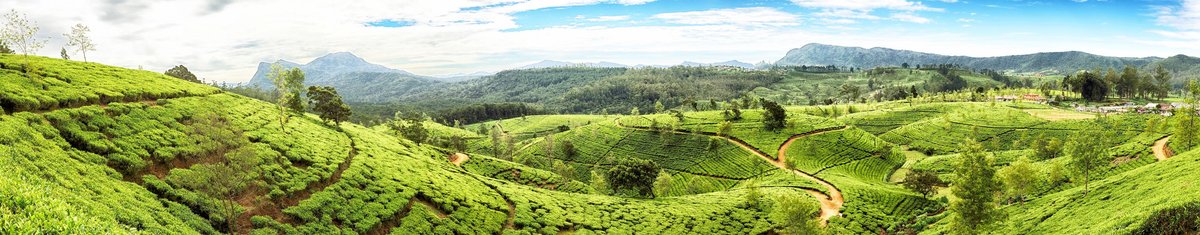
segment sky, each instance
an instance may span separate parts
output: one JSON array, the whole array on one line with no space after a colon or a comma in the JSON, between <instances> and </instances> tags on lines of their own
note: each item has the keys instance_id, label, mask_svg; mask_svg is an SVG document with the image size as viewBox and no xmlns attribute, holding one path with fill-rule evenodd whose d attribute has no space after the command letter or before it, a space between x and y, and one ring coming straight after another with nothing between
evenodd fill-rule
<instances>
[{"instance_id":1,"label":"sky","mask_svg":"<svg viewBox=\"0 0 1200 235\"><path fill-rule=\"evenodd\" d=\"M97 50L88 53L89 60L122 67L161 71L182 63L204 80L241 83L250 79L259 63L283 60L304 63L327 53L349 51L371 62L424 75L442 75L504 70L545 60L580 62L608 61L625 64L671 65L685 61L710 62L737 60L753 63L778 61L788 50L812 43L866 47L885 47L951 55L994 56L1057 51L1083 51L1101 55L1131 57L1187 55L1200 56L1200 0L995 0L758 0L736 1L696 0L197 0L0 0L0 11L24 14L41 28L37 37L48 42L38 55L57 57L67 41L63 35L77 22L89 26Z\"/></svg>"}]
</instances>

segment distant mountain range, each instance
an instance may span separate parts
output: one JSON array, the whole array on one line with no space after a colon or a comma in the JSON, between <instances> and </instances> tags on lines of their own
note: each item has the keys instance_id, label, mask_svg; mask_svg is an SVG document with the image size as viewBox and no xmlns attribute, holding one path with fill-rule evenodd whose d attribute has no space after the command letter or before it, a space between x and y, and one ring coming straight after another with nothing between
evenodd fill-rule
<instances>
[{"instance_id":1,"label":"distant mountain range","mask_svg":"<svg viewBox=\"0 0 1200 235\"><path fill-rule=\"evenodd\" d=\"M578 63L549 60L544 60L533 64L522 66L514 69L558 68L573 67L608 68L637 68L648 67L665 68L673 66L689 66L693 67L710 66L724 66L739 67L749 69L754 69L756 65L735 60L711 63L702 63L689 61L685 61L676 65L647 65L641 64L633 66L610 62L600 61L602 62L590 62Z\"/></svg>"},{"instance_id":2,"label":"distant mountain range","mask_svg":"<svg viewBox=\"0 0 1200 235\"><path fill-rule=\"evenodd\" d=\"M830 65L869 68L888 66L899 66L905 63L912 65L933 64L957 64L972 68L1004 71L1027 72L1040 72L1044 71L1061 72L1069 72L1100 67L1114 67L1119 68L1128 65L1142 67L1163 58L1153 57L1137 58L1101 56L1077 51L1038 53L1034 54L990 57L951 56L905 50L900 50L885 48L875 48L847 47L813 43L791 50L782 58L777 61L775 65Z\"/></svg>"},{"instance_id":3,"label":"distant mountain range","mask_svg":"<svg viewBox=\"0 0 1200 235\"><path fill-rule=\"evenodd\" d=\"M831 65L870 68L886 66L933 64L958 64L973 68L1023 72L1053 72L1075 71L1100 67L1120 67L1131 65L1146 69L1161 65L1177 76L1177 81L1188 78L1196 78L1200 73L1200 58L1181 55L1165 58L1133 58L1100 56L1081 52L1056 52L994 57L949 56L895 49L847 47L818 44L809 44L788 52L786 56L777 61L774 65ZM274 62L286 68L299 68L306 73L306 85L322 85L336 87L339 93L349 102L392 102L404 100L419 100L431 97L453 96L454 91L463 94L508 94L500 96L516 96L503 88L511 82L526 83L539 83L533 80L512 80L497 73L483 72L435 76L424 76L371 63L349 52L338 52L319 57L305 65L283 60ZM609 62L580 63L547 60L509 70L548 69L560 69L610 73L630 68L686 66L727 66L751 69L770 67L767 63L753 64L733 60L713 63L702 63L686 61L677 65L639 65L631 66ZM269 90L275 88L266 76L272 63L263 62L258 65L258 70L246 85ZM564 78L551 76L537 79L560 80ZM556 92L564 92L574 87L563 86ZM590 83L594 80L581 81L573 85ZM578 75L558 70L558 74ZM620 69L616 70L598 70L594 69Z\"/></svg>"}]
</instances>

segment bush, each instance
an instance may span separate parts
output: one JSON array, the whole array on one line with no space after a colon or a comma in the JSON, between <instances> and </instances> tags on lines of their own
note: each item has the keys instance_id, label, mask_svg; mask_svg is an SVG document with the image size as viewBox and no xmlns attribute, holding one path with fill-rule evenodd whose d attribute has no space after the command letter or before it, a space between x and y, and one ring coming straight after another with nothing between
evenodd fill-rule
<instances>
[{"instance_id":1,"label":"bush","mask_svg":"<svg viewBox=\"0 0 1200 235\"><path fill-rule=\"evenodd\" d=\"M1200 229L1200 202L1191 202L1186 204L1157 211L1144 221L1141 226L1132 234L1196 234Z\"/></svg>"}]
</instances>

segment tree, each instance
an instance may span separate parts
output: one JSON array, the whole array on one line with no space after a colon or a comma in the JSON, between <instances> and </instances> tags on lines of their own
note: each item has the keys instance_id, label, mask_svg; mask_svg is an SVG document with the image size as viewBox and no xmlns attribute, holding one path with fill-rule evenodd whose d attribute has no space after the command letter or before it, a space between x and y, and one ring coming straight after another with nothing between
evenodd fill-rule
<instances>
[{"instance_id":1,"label":"tree","mask_svg":"<svg viewBox=\"0 0 1200 235\"><path fill-rule=\"evenodd\" d=\"M351 115L350 107L344 103L334 87L328 86L310 86L307 93L310 102L309 106L312 107L313 111L317 112L320 118L325 121L331 121L336 125L345 120Z\"/></svg>"},{"instance_id":2,"label":"tree","mask_svg":"<svg viewBox=\"0 0 1200 235\"><path fill-rule=\"evenodd\" d=\"M1066 155L1070 158L1068 164L1076 178L1084 182L1084 195L1088 194L1088 185L1093 172L1108 165L1110 159L1107 148L1101 147L1108 142L1104 133L1104 129L1099 127L1101 125L1099 121L1090 128L1084 130L1076 131L1070 138L1064 148Z\"/></svg>"},{"instance_id":3,"label":"tree","mask_svg":"<svg viewBox=\"0 0 1200 235\"><path fill-rule=\"evenodd\" d=\"M1170 81L1172 77L1171 77L1170 73L1159 64L1155 69L1152 76L1157 85L1157 89L1155 93L1155 97L1160 100L1161 100L1167 97L1168 93L1171 89Z\"/></svg>"},{"instance_id":4,"label":"tree","mask_svg":"<svg viewBox=\"0 0 1200 235\"><path fill-rule=\"evenodd\" d=\"M765 129L769 131L777 131L785 127L785 124L787 117L786 111L778 104L776 102L765 100L767 99L760 99L765 112L763 121Z\"/></svg>"},{"instance_id":5,"label":"tree","mask_svg":"<svg viewBox=\"0 0 1200 235\"><path fill-rule=\"evenodd\" d=\"M641 115L640 114L640 113L637 107L633 107L630 112L630 115L635 116Z\"/></svg>"},{"instance_id":6,"label":"tree","mask_svg":"<svg viewBox=\"0 0 1200 235\"><path fill-rule=\"evenodd\" d=\"M1200 139L1200 125L1197 125L1197 119L1200 119L1196 115L1196 108L1192 106L1185 106L1175 110L1175 115L1170 119L1175 119L1170 123L1174 124L1173 128L1175 137L1171 139L1182 149L1176 149L1176 151L1182 152L1196 145L1196 140ZM1189 97L1185 102L1189 104L1195 104L1194 99Z\"/></svg>"},{"instance_id":7,"label":"tree","mask_svg":"<svg viewBox=\"0 0 1200 235\"><path fill-rule=\"evenodd\" d=\"M1119 78L1116 86L1118 94L1122 97L1127 98L1135 96L1138 92L1138 85L1141 78L1138 74L1137 69L1131 66L1127 65L1122 71Z\"/></svg>"},{"instance_id":8,"label":"tree","mask_svg":"<svg viewBox=\"0 0 1200 235\"><path fill-rule=\"evenodd\" d=\"M775 199L775 208L769 215L779 226L777 231L781 234L790 235L798 235L821 234L821 230L817 221L813 219L817 216L818 208L810 203L804 201L797 197L782 196Z\"/></svg>"},{"instance_id":9,"label":"tree","mask_svg":"<svg viewBox=\"0 0 1200 235\"><path fill-rule=\"evenodd\" d=\"M222 162L214 164L197 164L172 180L179 182L184 187L211 198L219 201L221 215L226 221L227 228L230 233L236 233L236 219L242 209L236 200L249 185L261 184L260 176L255 168L264 162L257 154L257 151L252 147L243 147L226 154Z\"/></svg>"},{"instance_id":10,"label":"tree","mask_svg":"<svg viewBox=\"0 0 1200 235\"><path fill-rule=\"evenodd\" d=\"M68 47L74 47L76 52L81 53L85 62L87 62L87 51L95 51L95 46L87 34L90 32L90 28L82 24L77 24L72 27L72 32L69 34L64 34L64 36L68 38Z\"/></svg>"},{"instance_id":11,"label":"tree","mask_svg":"<svg viewBox=\"0 0 1200 235\"><path fill-rule=\"evenodd\" d=\"M728 121L722 121L719 125L718 129L716 134L719 136L724 136L729 135L732 130L732 122Z\"/></svg>"},{"instance_id":12,"label":"tree","mask_svg":"<svg viewBox=\"0 0 1200 235\"><path fill-rule=\"evenodd\" d=\"M196 83L203 83L183 65L178 65L164 72L164 74L169 76Z\"/></svg>"},{"instance_id":13,"label":"tree","mask_svg":"<svg viewBox=\"0 0 1200 235\"><path fill-rule=\"evenodd\" d=\"M914 169L907 173L904 179L903 186L913 191L921 194L925 197L932 195L935 191L934 185L942 184L936 173L930 171Z\"/></svg>"},{"instance_id":14,"label":"tree","mask_svg":"<svg viewBox=\"0 0 1200 235\"><path fill-rule=\"evenodd\" d=\"M426 118L423 114L417 113L411 113L397 112L394 116L394 121L390 123L392 129L398 132L399 136L419 144L426 143L429 137L429 131L424 126L424 122ZM497 133L492 134L496 135Z\"/></svg>"},{"instance_id":15,"label":"tree","mask_svg":"<svg viewBox=\"0 0 1200 235\"><path fill-rule=\"evenodd\" d=\"M3 36L4 35L0 34L0 54L12 54L14 53L12 49L8 47L8 45L5 41ZM0 31L0 33L4 32L2 31Z\"/></svg>"},{"instance_id":16,"label":"tree","mask_svg":"<svg viewBox=\"0 0 1200 235\"><path fill-rule=\"evenodd\" d=\"M34 37L40 29L35 22L30 22L25 14L17 12L15 9L4 15L6 22L5 27L0 32L0 41L4 41L12 44L16 49L21 51L25 56L24 60L26 65L25 72L27 77L31 77L30 72L32 65L29 59L29 55L36 52L42 48L47 40L39 40Z\"/></svg>"},{"instance_id":17,"label":"tree","mask_svg":"<svg viewBox=\"0 0 1200 235\"><path fill-rule=\"evenodd\" d=\"M653 187L654 187L654 195L657 197L663 197L667 195L670 191L672 184L672 178L670 174L664 171L660 172L655 180Z\"/></svg>"},{"instance_id":18,"label":"tree","mask_svg":"<svg viewBox=\"0 0 1200 235\"><path fill-rule=\"evenodd\" d=\"M661 102L662 101L656 101L655 104L655 113L662 113L666 110L664 106Z\"/></svg>"},{"instance_id":19,"label":"tree","mask_svg":"<svg viewBox=\"0 0 1200 235\"><path fill-rule=\"evenodd\" d=\"M1084 99L1095 102L1103 101L1107 96L1109 92L1109 88L1108 83L1103 80L1096 74L1085 71L1074 76L1070 83L1077 93L1078 91Z\"/></svg>"},{"instance_id":20,"label":"tree","mask_svg":"<svg viewBox=\"0 0 1200 235\"><path fill-rule=\"evenodd\" d=\"M66 48L62 48L60 52L60 55L62 59L66 60L70 60L70 58L65 49Z\"/></svg>"},{"instance_id":21,"label":"tree","mask_svg":"<svg viewBox=\"0 0 1200 235\"><path fill-rule=\"evenodd\" d=\"M1037 184L1038 179L1035 177L1039 174L1033 167L1032 163L1028 157L1022 156L1015 162L1006 167L1002 168L998 173L1005 187L1005 190L1010 198L1015 198L1024 204L1025 197L1031 193Z\"/></svg>"},{"instance_id":22,"label":"tree","mask_svg":"<svg viewBox=\"0 0 1200 235\"><path fill-rule=\"evenodd\" d=\"M606 175L596 170L592 170L590 173L590 186L600 194L610 194L609 190L610 186L604 175Z\"/></svg>"},{"instance_id":23,"label":"tree","mask_svg":"<svg viewBox=\"0 0 1200 235\"><path fill-rule=\"evenodd\" d=\"M981 234L989 230L993 224L1003 216L1002 212L996 208L995 197L1001 186L995 176L995 171L991 166L991 161L981 145L973 139L968 139L963 146L964 151L959 157L954 170L955 178L951 186L951 191L959 200L951 203L950 209L952 213L953 220L952 231L957 234Z\"/></svg>"},{"instance_id":24,"label":"tree","mask_svg":"<svg viewBox=\"0 0 1200 235\"><path fill-rule=\"evenodd\" d=\"M617 195L639 197L653 197L653 183L657 178L661 168L655 163L648 160L632 158L624 158L615 162L615 165L607 173L606 180L609 184L610 189Z\"/></svg>"},{"instance_id":25,"label":"tree","mask_svg":"<svg viewBox=\"0 0 1200 235\"><path fill-rule=\"evenodd\" d=\"M304 72L298 68L294 68L286 70L279 63L272 64L268 76L273 82L276 88L277 104L280 110L280 119L281 127L286 133L286 124L289 118L287 111L289 109L298 112L304 110L303 103L301 95L305 78Z\"/></svg>"}]
</instances>

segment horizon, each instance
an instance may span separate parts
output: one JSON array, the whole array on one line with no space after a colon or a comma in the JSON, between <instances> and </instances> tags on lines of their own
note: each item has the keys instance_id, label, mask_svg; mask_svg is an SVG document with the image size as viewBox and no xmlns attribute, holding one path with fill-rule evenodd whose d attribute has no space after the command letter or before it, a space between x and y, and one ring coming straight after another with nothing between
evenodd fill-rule
<instances>
[{"instance_id":1,"label":"horizon","mask_svg":"<svg viewBox=\"0 0 1200 235\"><path fill-rule=\"evenodd\" d=\"M228 83L247 82L259 63L285 60L302 64L332 52L350 52L372 63L427 76L497 72L547 60L571 62L611 62L626 65L674 65L685 61L711 63L735 60L746 63L775 62L790 50L812 43L852 47L885 48L949 55L985 57L1068 51L1079 51L1098 55L1136 58L1200 54L1200 0L1166 1L1149 0L1129 1L964 1L954 0L920 1L897 0L877 1L784 0L729 1L617 0L546 1L542 0L418 1L406 2L370 1L341 4L323 1L254 1L204 0L163 2L135 1L30 1L0 0L6 6L25 14L42 29L38 37L50 40L38 55L54 57L65 42L61 35L77 22L90 26L98 50L89 54L91 61L160 72L182 63L203 79Z\"/></svg>"}]
</instances>

